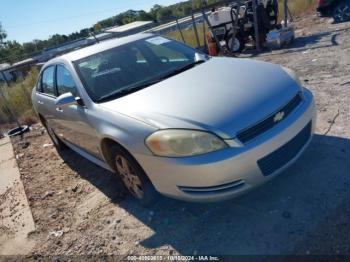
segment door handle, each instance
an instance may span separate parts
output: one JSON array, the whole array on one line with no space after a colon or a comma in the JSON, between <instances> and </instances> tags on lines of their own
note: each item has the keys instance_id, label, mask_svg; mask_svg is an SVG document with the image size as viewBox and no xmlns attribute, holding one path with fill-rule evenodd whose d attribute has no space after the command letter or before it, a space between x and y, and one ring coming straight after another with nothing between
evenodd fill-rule
<instances>
[{"instance_id":1,"label":"door handle","mask_svg":"<svg viewBox=\"0 0 350 262\"><path fill-rule=\"evenodd\" d=\"M39 101L37 101L38 104L43 105L44 103L45 102Z\"/></svg>"},{"instance_id":2,"label":"door handle","mask_svg":"<svg viewBox=\"0 0 350 262\"><path fill-rule=\"evenodd\" d=\"M58 107L56 107L56 111L60 112L64 112L62 111L64 110Z\"/></svg>"}]
</instances>

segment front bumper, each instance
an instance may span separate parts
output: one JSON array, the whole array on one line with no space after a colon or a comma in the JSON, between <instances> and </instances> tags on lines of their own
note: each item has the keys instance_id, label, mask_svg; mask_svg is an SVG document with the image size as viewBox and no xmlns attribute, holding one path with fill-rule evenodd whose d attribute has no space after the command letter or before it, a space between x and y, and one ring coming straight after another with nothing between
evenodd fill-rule
<instances>
[{"instance_id":1,"label":"front bumper","mask_svg":"<svg viewBox=\"0 0 350 262\"><path fill-rule=\"evenodd\" d=\"M208 202L221 200L237 196L273 178L296 160L308 145L312 137L314 131L316 120L316 110L311 92L305 89L302 102L291 114L273 128L252 140L241 147L233 147L199 156L180 158L169 158L137 154L135 156L158 191L163 194L170 197L188 201ZM293 156L293 158L271 174L264 176L257 162L285 145L299 134L311 121L311 135L303 145Z\"/></svg>"}]
</instances>

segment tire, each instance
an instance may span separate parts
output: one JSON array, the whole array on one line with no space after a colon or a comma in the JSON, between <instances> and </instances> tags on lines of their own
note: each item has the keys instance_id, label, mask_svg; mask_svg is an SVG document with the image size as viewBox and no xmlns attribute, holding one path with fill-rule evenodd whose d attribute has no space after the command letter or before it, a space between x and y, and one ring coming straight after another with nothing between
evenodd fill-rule
<instances>
[{"instance_id":1,"label":"tire","mask_svg":"<svg viewBox=\"0 0 350 262\"><path fill-rule=\"evenodd\" d=\"M238 34L237 34L234 38L232 34L231 34L227 36L226 41L226 45L228 50L235 53L240 53L245 48L245 44L244 40L242 36Z\"/></svg>"},{"instance_id":2,"label":"tire","mask_svg":"<svg viewBox=\"0 0 350 262\"><path fill-rule=\"evenodd\" d=\"M112 157L113 161L114 169L121 179L125 187L129 192L137 201L141 206L148 207L154 204L159 200L160 196L147 176L140 165L138 163L125 149L118 145L114 145L112 149Z\"/></svg>"},{"instance_id":3,"label":"tire","mask_svg":"<svg viewBox=\"0 0 350 262\"><path fill-rule=\"evenodd\" d=\"M350 1L344 1L335 7L335 8L332 15L335 23L340 23L348 21L350 21Z\"/></svg>"},{"instance_id":4,"label":"tire","mask_svg":"<svg viewBox=\"0 0 350 262\"><path fill-rule=\"evenodd\" d=\"M62 151L66 149L67 149L67 147L57 136L54 131L49 125L47 122L48 121L43 121L44 125L51 140L57 150L58 151Z\"/></svg>"}]
</instances>

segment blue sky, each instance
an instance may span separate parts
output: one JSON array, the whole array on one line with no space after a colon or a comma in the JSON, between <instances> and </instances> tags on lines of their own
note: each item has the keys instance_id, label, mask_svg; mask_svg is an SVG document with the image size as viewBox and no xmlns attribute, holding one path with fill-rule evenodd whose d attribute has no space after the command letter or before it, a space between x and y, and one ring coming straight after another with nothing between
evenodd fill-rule
<instances>
[{"instance_id":1,"label":"blue sky","mask_svg":"<svg viewBox=\"0 0 350 262\"><path fill-rule=\"evenodd\" d=\"M21 43L30 41L34 39L45 39L56 33L61 34L67 34L91 26L98 21L120 13L129 9L140 10L142 9L148 11L154 4L167 5L178 2L181 0L0 0L0 21L8 35L7 40L16 40Z\"/></svg>"}]
</instances>

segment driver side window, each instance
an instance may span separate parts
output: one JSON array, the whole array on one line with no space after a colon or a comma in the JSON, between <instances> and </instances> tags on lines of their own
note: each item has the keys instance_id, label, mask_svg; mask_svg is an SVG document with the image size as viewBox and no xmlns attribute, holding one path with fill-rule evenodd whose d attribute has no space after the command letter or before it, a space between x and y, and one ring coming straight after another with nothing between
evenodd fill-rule
<instances>
[{"instance_id":1,"label":"driver side window","mask_svg":"<svg viewBox=\"0 0 350 262\"><path fill-rule=\"evenodd\" d=\"M77 91L76 85L73 78L70 73L65 67L61 65L57 65L57 81L56 79L57 87L58 94L59 96L65 93L70 92L75 96L79 96L78 92Z\"/></svg>"}]
</instances>

